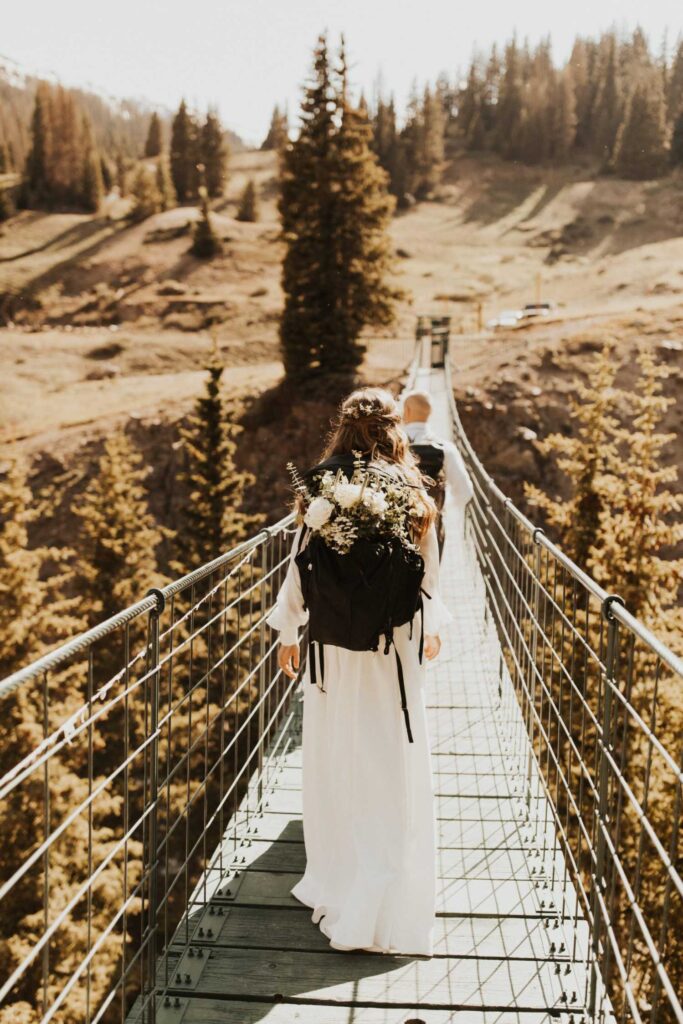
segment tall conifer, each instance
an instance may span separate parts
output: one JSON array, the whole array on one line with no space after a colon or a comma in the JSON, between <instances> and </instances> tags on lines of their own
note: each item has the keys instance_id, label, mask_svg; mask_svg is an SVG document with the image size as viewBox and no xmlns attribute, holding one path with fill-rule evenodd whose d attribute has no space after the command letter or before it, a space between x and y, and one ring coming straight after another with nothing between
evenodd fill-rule
<instances>
[{"instance_id":1,"label":"tall conifer","mask_svg":"<svg viewBox=\"0 0 683 1024\"><path fill-rule=\"evenodd\" d=\"M666 139L666 128L663 91L660 76L651 74L634 88L625 118L615 144L615 167L619 174L626 178L643 179L653 178L661 173L667 158L665 147Z\"/></svg>"},{"instance_id":2,"label":"tall conifer","mask_svg":"<svg viewBox=\"0 0 683 1024\"><path fill-rule=\"evenodd\" d=\"M137 600L159 577L155 552L165 535L150 513L144 482L147 472L140 454L123 432L114 434L107 439L94 476L73 508L80 521L79 538L79 570L92 622L106 618Z\"/></svg>"},{"instance_id":3,"label":"tall conifer","mask_svg":"<svg viewBox=\"0 0 683 1024\"><path fill-rule=\"evenodd\" d=\"M172 123L170 149L170 170L173 183L179 204L183 205L192 200L197 194L197 173L196 166L199 160L198 151L197 126L183 99Z\"/></svg>"},{"instance_id":4,"label":"tall conifer","mask_svg":"<svg viewBox=\"0 0 683 1024\"><path fill-rule=\"evenodd\" d=\"M217 115L214 111L209 111L202 127L199 144L201 161L204 165L205 184L210 198L215 198L223 194L225 184L227 165L227 153L221 125Z\"/></svg>"},{"instance_id":5,"label":"tall conifer","mask_svg":"<svg viewBox=\"0 0 683 1024\"><path fill-rule=\"evenodd\" d=\"M180 431L183 451L183 467L180 476L184 499L177 536L179 571L187 572L213 559L247 536L256 521L241 511L245 489L253 483L251 475L236 469L235 464L237 426L229 421L222 394L221 383L224 370L215 353L206 368L207 376L205 393L197 401L194 411Z\"/></svg>"},{"instance_id":6,"label":"tall conifer","mask_svg":"<svg viewBox=\"0 0 683 1024\"><path fill-rule=\"evenodd\" d=\"M281 174L280 210L286 249L283 267L284 308L280 332L286 371L289 380L301 380L317 375L352 375L362 359L361 330L369 324L385 324L390 321L395 293L385 280L390 266L388 230L393 204L386 190L387 180L370 147L372 132L366 115L354 108L347 95L347 72L343 51L338 75L331 72L326 41L322 36L315 50L313 78L306 89L302 107L302 121L298 138L286 149Z\"/></svg>"},{"instance_id":7,"label":"tall conifer","mask_svg":"<svg viewBox=\"0 0 683 1024\"><path fill-rule=\"evenodd\" d=\"M149 158L159 156L162 152L163 145L161 121L156 111L151 115L144 151L144 157Z\"/></svg>"},{"instance_id":8,"label":"tall conifer","mask_svg":"<svg viewBox=\"0 0 683 1024\"><path fill-rule=\"evenodd\" d=\"M534 485L525 485L525 492L528 502L544 511L549 524L557 530L564 549L579 566L587 566L597 540L606 499L606 475L616 465L616 450L612 439L616 424L614 413L616 394L614 389L615 367L611 348L607 346L594 359L587 371L587 382L576 381L576 399L572 402L571 411L575 429L572 435L552 434L539 443L541 454L554 456L561 471L570 482L571 494L568 500L553 498Z\"/></svg>"}]
</instances>

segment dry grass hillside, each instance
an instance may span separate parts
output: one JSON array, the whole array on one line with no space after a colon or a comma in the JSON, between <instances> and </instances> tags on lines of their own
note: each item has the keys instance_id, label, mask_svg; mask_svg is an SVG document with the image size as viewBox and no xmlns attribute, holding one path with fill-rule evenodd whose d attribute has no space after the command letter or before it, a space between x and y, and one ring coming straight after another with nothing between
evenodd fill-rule
<instances>
[{"instance_id":1,"label":"dry grass hillside","mask_svg":"<svg viewBox=\"0 0 683 1024\"><path fill-rule=\"evenodd\" d=\"M437 196L394 219L397 281L406 293L394 331L370 339L364 375L375 383L396 380L409 359L416 312L453 316L456 387L473 441L505 488L520 499L522 477L541 478L548 472L534 448L534 437L555 429L568 429L567 399L588 353L607 337L615 339L625 381L630 379L635 345L654 345L673 370L666 389L680 388L683 323L683 178L641 183L586 176L584 172L538 170L467 158L453 163ZM4 438L33 458L40 478L92 457L93 445L116 425L129 425L141 437L152 465L167 466L172 436L167 428L183 416L202 386L202 365L214 334L226 364L226 389L247 404L276 383L281 373L277 343L278 314L282 304L274 155L244 152L233 159L228 194L215 205L215 225L224 242L223 255L207 265L188 255L194 208L177 208L132 226L125 218L127 202L112 194L100 215L21 213L2 226L0 241L1 362L0 417ZM275 513L283 497L281 468L302 441L301 429L279 436L276 418L261 426L247 417L249 464L275 484L267 511ZM553 319L515 332L478 331L478 322L540 296L558 303ZM239 194L252 176L260 189L260 218L256 224L236 220ZM680 433L681 405L669 413L669 426ZM306 446L319 444L318 423ZM680 437L672 458L682 461Z\"/></svg>"}]
</instances>

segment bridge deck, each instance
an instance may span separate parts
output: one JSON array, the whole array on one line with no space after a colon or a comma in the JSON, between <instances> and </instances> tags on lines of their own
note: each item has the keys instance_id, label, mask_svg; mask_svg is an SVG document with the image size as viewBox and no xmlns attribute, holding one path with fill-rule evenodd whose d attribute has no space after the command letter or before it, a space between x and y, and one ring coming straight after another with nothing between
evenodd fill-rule
<instances>
[{"instance_id":1,"label":"bridge deck","mask_svg":"<svg viewBox=\"0 0 683 1024\"><path fill-rule=\"evenodd\" d=\"M561 883L563 872L547 805L541 795L531 802L531 814L522 798L522 773L529 770L506 752L507 739L518 724L514 700L500 698L509 684L495 633L485 614L484 587L462 524L451 511L442 577L443 590L455 617L438 662L428 670L428 699L438 823L439 892L435 956L429 959L332 951L305 909L288 892L305 867L300 792L300 704L295 708L268 776L260 812L254 815L255 792L229 829L215 867L205 875L178 934L168 965L168 1005L159 1004L158 1021L190 1024L343 1024L443 1024L455 1020L473 1024L520 1021L536 1024L563 1016L579 1021L585 1003L585 976L581 956L587 929L575 913L574 893ZM435 393L437 428L449 431L442 375L426 375L419 382ZM540 785L532 770L532 787Z\"/></svg>"}]
</instances>

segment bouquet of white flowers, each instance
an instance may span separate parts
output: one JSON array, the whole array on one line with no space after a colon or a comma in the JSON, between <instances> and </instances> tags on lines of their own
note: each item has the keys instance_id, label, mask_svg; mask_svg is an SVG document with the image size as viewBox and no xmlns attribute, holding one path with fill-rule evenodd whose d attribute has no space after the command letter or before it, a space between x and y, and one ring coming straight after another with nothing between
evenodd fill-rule
<instances>
[{"instance_id":1,"label":"bouquet of white flowers","mask_svg":"<svg viewBox=\"0 0 683 1024\"><path fill-rule=\"evenodd\" d=\"M417 508L414 488L401 480L365 464L360 455L355 455L352 475L349 479L340 469L335 473L327 469L314 476L311 488L303 481L293 464L289 465L295 488L303 503L303 521L313 534L319 535L330 548L341 554L348 553L358 538L395 538L412 551L416 549L409 532L410 518Z\"/></svg>"}]
</instances>

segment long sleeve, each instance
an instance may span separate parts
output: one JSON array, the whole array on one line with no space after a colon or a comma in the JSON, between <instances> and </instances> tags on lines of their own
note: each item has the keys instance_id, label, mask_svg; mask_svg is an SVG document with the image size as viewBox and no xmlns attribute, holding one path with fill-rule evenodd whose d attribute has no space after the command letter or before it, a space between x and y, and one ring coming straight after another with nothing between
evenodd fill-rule
<instances>
[{"instance_id":1,"label":"long sleeve","mask_svg":"<svg viewBox=\"0 0 683 1024\"><path fill-rule=\"evenodd\" d=\"M298 567L294 559L299 546L300 535L303 528L300 526L293 543L286 575L277 597L274 607L267 617L265 622L280 633L279 639L281 643L287 645L298 643L298 629L308 621L308 612L305 607L301 589L299 572Z\"/></svg>"},{"instance_id":2,"label":"long sleeve","mask_svg":"<svg viewBox=\"0 0 683 1024\"><path fill-rule=\"evenodd\" d=\"M452 621L452 616L441 597L439 576L440 570L438 542L435 527L431 526L429 530L420 543L420 550L425 563L425 572L423 584L423 588L430 597L424 596L424 631L426 635L438 635L442 627Z\"/></svg>"},{"instance_id":3,"label":"long sleeve","mask_svg":"<svg viewBox=\"0 0 683 1024\"><path fill-rule=\"evenodd\" d=\"M451 442L444 442L444 466L447 488L451 498L459 508L463 508L473 497L473 485L461 455L456 446Z\"/></svg>"}]
</instances>

